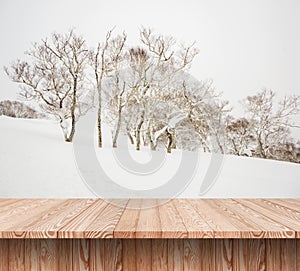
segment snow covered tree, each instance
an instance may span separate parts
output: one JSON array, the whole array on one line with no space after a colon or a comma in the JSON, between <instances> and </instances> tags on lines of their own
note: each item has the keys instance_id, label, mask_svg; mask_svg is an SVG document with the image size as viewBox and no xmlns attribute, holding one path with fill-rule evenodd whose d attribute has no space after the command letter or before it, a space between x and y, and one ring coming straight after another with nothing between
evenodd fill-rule
<instances>
[{"instance_id":1,"label":"snow covered tree","mask_svg":"<svg viewBox=\"0 0 300 271\"><path fill-rule=\"evenodd\" d=\"M46 118L46 116L45 115L30 107L23 103L18 101L4 100L5 101L0 101L0 116L3 115L16 118L20 118L39 119Z\"/></svg>"},{"instance_id":2,"label":"snow covered tree","mask_svg":"<svg viewBox=\"0 0 300 271\"><path fill-rule=\"evenodd\" d=\"M284 146L289 142L290 128L293 127L300 127L292 123L291 117L300 113L300 109L299 105L300 101L300 96L294 96L286 97L277 104L275 104L275 92L264 89L256 95L248 96L243 103L252 132L255 135L256 147L254 151L254 155L262 158L277 159L278 157L278 148Z\"/></svg>"},{"instance_id":3,"label":"snow covered tree","mask_svg":"<svg viewBox=\"0 0 300 271\"><path fill-rule=\"evenodd\" d=\"M86 42L83 38L77 35L72 30L64 34L54 33L48 38L44 39L39 43L35 43L31 49L25 53L30 58L26 61L17 60L9 68L5 68L7 75L15 82L21 85L21 96L28 100L33 100L37 101L44 112L53 116L59 120L64 135L65 141L72 142L75 132L75 125L80 115L85 113L90 107L89 102L83 102L88 92L87 87L86 68L89 54Z\"/></svg>"},{"instance_id":4,"label":"snow covered tree","mask_svg":"<svg viewBox=\"0 0 300 271\"><path fill-rule=\"evenodd\" d=\"M103 91L103 86L105 78L111 78L114 84L110 84L109 88L114 88L113 93L116 89L118 95L123 91L120 91L120 63L122 62L124 53L127 36L124 31L122 35L115 36L117 37L112 37L113 29L107 32L106 38L104 43L99 42L96 50L91 52L90 59L90 63L94 71L96 87L96 91L98 96L98 111L97 118L98 140L98 147L102 148L102 129L101 127L103 111L102 113ZM116 146L116 139L118 135L119 128L116 129L115 137L113 145ZM119 114L121 115L122 106L120 101L120 107ZM113 94L109 93L110 97ZM118 123L118 128L120 125ZM119 119L121 120L121 116Z\"/></svg>"},{"instance_id":5,"label":"snow covered tree","mask_svg":"<svg viewBox=\"0 0 300 271\"><path fill-rule=\"evenodd\" d=\"M255 147L255 138L252 128L251 130L250 122L245 118L234 119L233 117L229 117L227 121L226 129L227 143L227 147L230 154L252 156L252 151Z\"/></svg>"},{"instance_id":6,"label":"snow covered tree","mask_svg":"<svg viewBox=\"0 0 300 271\"><path fill-rule=\"evenodd\" d=\"M174 38L168 37L153 33L150 29L142 28L140 31L140 37L141 45L136 47L132 47L128 50L125 59L126 63L123 63L123 67L129 67L118 74L118 69L114 68L115 72L115 78L122 77L116 81L119 86L119 90L113 98L119 102L112 103L118 108L116 131L114 136L113 145L116 146L117 142L117 138L121 125L121 119L124 118L132 122L126 125L127 133L135 138L136 149L140 151L141 143L150 142L154 149L153 141L151 138L151 126L155 120L151 116L154 109L151 104L158 102L159 96L156 94L160 92L166 93L176 74L188 69L191 63L198 52L193 45L185 47L177 45ZM168 135L169 140L172 140L171 129L164 130ZM130 117L129 114L134 114L134 118ZM124 111L124 114L119 114Z\"/></svg>"}]
</instances>

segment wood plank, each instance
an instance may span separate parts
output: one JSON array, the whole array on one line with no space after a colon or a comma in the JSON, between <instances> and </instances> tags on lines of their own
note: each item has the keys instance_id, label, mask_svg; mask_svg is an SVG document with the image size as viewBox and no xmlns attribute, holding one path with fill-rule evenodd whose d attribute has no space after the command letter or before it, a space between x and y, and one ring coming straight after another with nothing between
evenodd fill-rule
<instances>
[{"instance_id":1,"label":"wood plank","mask_svg":"<svg viewBox=\"0 0 300 271\"><path fill-rule=\"evenodd\" d=\"M189 239L190 238L212 238L214 234L213 235L213 230L207 223L198 213L194 208L187 200L181 199L177 199L172 202L173 203L179 214L187 230Z\"/></svg>"},{"instance_id":2,"label":"wood plank","mask_svg":"<svg viewBox=\"0 0 300 271\"><path fill-rule=\"evenodd\" d=\"M229 271L233 270L233 240L231 239L217 239L219 240L215 240L216 253L215 264L216 270L220 270Z\"/></svg>"},{"instance_id":3,"label":"wood plank","mask_svg":"<svg viewBox=\"0 0 300 271\"><path fill-rule=\"evenodd\" d=\"M114 238L132 238L136 237L136 230L139 218L140 211L142 204L142 200L140 199L130 199L123 213L114 230Z\"/></svg>"},{"instance_id":4,"label":"wood plank","mask_svg":"<svg viewBox=\"0 0 300 271\"><path fill-rule=\"evenodd\" d=\"M247 239L234 239L233 242L233 255L232 264L233 268L231 268L235 271L244 270L249 270L248 265L248 261L250 259L246 256L249 256L249 252L248 243L246 240Z\"/></svg>"},{"instance_id":5,"label":"wood plank","mask_svg":"<svg viewBox=\"0 0 300 271\"><path fill-rule=\"evenodd\" d=\"M204 219L209 226L209 227L213 229L213 234L214 238L238 238L242 235L238 228L233 225L228 221L224 215L218 212L207 203L206 200L201 201L193 199L188 201L196 210L200 216Z\"/></svg>"},{"instance_id":6,"label":"wood plank","mask_svg":"<svg viewBox=\"0 0 300 271\"><path fill-rule=\"evenodd\" d=\"M299 251L300 239L156 239L55 239L12 239L0 240L0 253L1 271L12 270L108 270L201 270L207 271L212 270L277 270L291 271L299 270ZM7 247L3 241L9 242Z\"/></svg>"},{"instance_id":7,"label":"wood plank","mask_svg":"<svg viewBox=\"0 0 300 271\"><path fill-rule=\"evenodd\" d=\"M251 201L251 203L259 206L259 210L262 212L266 212L266 217L268 213L273 215L271 216L277 216L277 217L280 221L284 221L288 227L290 227L297 232L300 232L300 212L292 210L288 208L281 206L279 206L275 204L270 201L266 201L261 199L256 199Z\"/></svg>"},{"instance_id":8,"label":"wood plank","mask_svg":"<svg viewBox=\"0 0 300 271\"><path fill-rule=\"evenodd\" d=\"M102 213L104 209L108 206L108 203L102 200L98 200L82 209L78 215L77 214L76 219L71 219L67 221L65 221L64 225L60 227L58 235L59 238L85 238L85 232L86 228L90 225L97 216Z\"/></svg>"},{"instance_id":9,"label":"wood plank","mask_svg":"<svg viewBox=\"0 0 300 271\"><path fill-rule=\"evenodd\" d=\"M271 201L281 202L282 204L283 205L291 208L292 209L297 210L295 211L300 210L300 203L299 199L281 198L279 199L271 199Z\"/></svg>"},{"instance_id":10,"label":"wood plank","mask_svg":"<svg viewBox=\"0 0 300 271\"><path fill-rule=\"evenodd\" d=\"M59 238L76 238L80 237L89 238L112 238L115 227L119 220L124 210L124 206L129 200L114 200L104 206L100 201L95 204L99 204L102 206L98 208L100 209L91 210L90 209L86 211L81 213L76 219L75 226L73 221L72 223L65 225L59 233ZM94 211L96 212L99 211L98 214L93 217ZM84 219L87 215L93 219ZM85 220L82 225L77 222Z\"/></svg>"},{"instance_id":11,"label":"wood plank","mask_svg":"<svg viewBox=\"0 0 300 271\"><path fill-rule=\"evenodd\" d=\"M15 239L9 241L9 261L8 265L9 265L8 271L25 271L25 240L19 240Z\"/></svg>"},{"instance_id":12,"label":"wood plank","mask_svg":"<svg viewBox=\"0 0 300 271\"><path fill-rule=\"evenodd\" d=\"M297 211L296 208L292 208L288 206L280 201L275 200L263 199L258 199L255 201L258 201L264 204L270 208L270 210L276 210L276 212L289 217L294 220L299 221L300 221L300 207Z\"/></svg>"},{"instance_id":13,"label":"wood plank","mask_svg":"<svg viewBox=\"0 0 300 271\"><path fill-rule=\"evenodd\" d=\"M58 249L58 244L57 240L53 239L47 239L49 240L41 239L36 241L39 244L38 249L38 253L40 254L38 266L43 270L57 270L58 268L58 256L59 258Z\"/></svg>"},{"instance_id":14,"label":"wood plank","mask_svg":"<svg viewBox=\"0 0 300 271\"><path fill-rule=\"evenodd\" d=\"M230 222L232 225L239 229L241 238L252 238L259 237L262 235L262 231L258 226L243 215L234 211L221 201L215 199L213 200L208 200L206 201L211 207L213 209L218 213L223 215L224 217L223 219Z\"/></svg>"},{"instance_id":15,"label":"wood plank","mask_svg":"<svg viewBox=\"0 0 300 271\"><path fill-rule=\"evenodd\" d=\"M9 244L8 239L0 239L0 270L9 270Z\"/></svg>"},{"instance_id":16,"label":"wood plank","mask_svg":"<svg viewBox=\"0 0 300 271\"><path fill-rule=\"evenodd\" d=\"M168 239L168 270L181 271L185 270L184 269L184 240L182 239Z\"/></svg>"},{"instance_id":17,"label":"wood plank","mask_svg":"<svg viewBox=\"0 0 300 271\"><path fill-rule=\"evenodd\" d=\"M215 250L215 240L213 239L201 239L197 241L200 243L200 253L201 251L200 258L201 263L200 266L200 270L208 271L212 271L216 270L216 266L215 259L216 255Z\"/></svg>"},{"instance_id":18,"label":"wood plank","mask_svg":"<svg viewBox=\"0 0 300 271\"><path fill-rule=\"evenodd\" d=\"M250 208L256 212L258 212L263 215L264 218L268 217L269 218L275 222L276 222L284 227L284 231L282 233L282 237L286 237L295 238L295 230L298 230L299 223L295 221L293 221L288 218L283 215L285 214L278 214L277 212L268 210L265 206L263 207L256 201L252 200L252 201L245 199L239 199L241 200L236 200Z\"/></svg>"},{"instance_id":19,"label":"wood plank","mask_svg":"<svg viewBox=\"0 0 300 271\"><path fill-rule=\"evenodd\" d=\"M59 271L70 271L74 270L73 265L73 261L72 257L73 253L72 252L73 248L73 244L72 240L66 239L59 239L58 250L59 251L58 264Z\"/></svg>"},{"instance_id":20,"label":"wood plank","mask_svg":"<svg viewBox=\"0 0 300 271\"><path fill-rule=\"evenodd\" d=\"M275 271L282 270L281 267L282 267L281 262L281 257L280 253L281 253L280 245L281 239L266 239L266 270L271 271Z\"/></svg>"},{"instance_id":21,"label":"wood plank","mask_svg":"<svg viewBox=\"0 0 300 271\"><path fill-rule=\"evenodd\" d=\"M99 239L90 239L90 252L89 263L90 271L104 271L105 265L105 241L107 240Z\"/></svg>"},{"instance_id":22,"label":"wood plank","mask_svg":"<svg viewBox=\"0 0 300 271\"><path fill-rule=\"evenodd\" d=\"M72 240L72 265L74 270L78 270L82 271L89 270L89 239L76 239Z\"/></svg>"},{"instance_id":23,"label":"wood plank","mask_svg":"<svg viewBox=\"0 0 300 271\"><path fill-rule=\"evenodd\" d=\"M200 244L197 239L185 239L184 242L184 270L199 270L199 268L201 265L201 260L202 262L201 255L201 251Z\"/></svg>"},{"instance_id":24,"label":"wood plank","mask_svg":"<svg viewBox=\"0 0 300 271\"><path fill-rule=\"evenodd\" d=\"M247 244L248 250L248 270L253 270L262 271L266 270L266 244L265 239L248 239L243 241Z\"/></svg>"},{"instance_id":25,"label":"wood plank","mask_svg":"<svg viewBox=\"0 0 300 271\"><path fill-rule=\"evenodd\" d=\"M29 231L29 237L32 238L57 237L57 233L60 228L73 219L84 210L90 206L95 200L93 199L72 199L68 200L59 206L55 208L49 210L41 216L32 221L27 221L22 227L27 231Z\"/></svg>"},{"instance_id":26,"label":"wood plank","mask_svg":"<svg viewBox=\"0 0 300 271\"><path fill-rule=\"evenodd\" d=\"M36 220L38 216L39 217L43 215L48 213L51 208L57 208L67 200L47 199L24 199L24 202L16 202L16 204L12 204L5 212L1 214L0 219L0 238L24 238L29 237L29 233L25 229L24 224L28 221Z\"/></svg>"},{"instance_id":27,"label":"wood plank","mask_svg":"<svg viewBox=\"0 0 300 271\"><path fill-rule=\"evenodd\" d=\"M277 238L282 236L282 232L286 230L286 228L280 224L274 221L267 217L265 217L259 213L255 212L256 211L240 203L236 200L218 200L221 204L225 206L237 215L238 215L246 220L259 229L260 229L260 231L252 232L252 238Z\"/></svg>"},{"instance_id":28,"label":"wood plank","mask_svg":"<svg viewBox=\"0 0 300 271\"><path fill-rule=\"evenodd\" d=\"M39 243L40 245L40 240L32 239L26 239L24 240L25 246L25 270L39 270L41 266L39 252L40 254L40 248Z\"/></svg>"},{"instance_id":29,"label":"wood plank","mask_svg":"<svg viewBox=\"0 0 300 271\"><path fill-rule=\"evenodd\" d=\"M24 206L24 201L29 201L29 199L1 199L0 204L0 215L5 215L6 212L13 212L18 208L22 206L23 208Z\"/></svg>"},{"instance_id":30,"label":"wood plank","mask_svg":"<svg viewBox=\"0 0 300 271\"><path fill-rule=\"evenodd\" d=\"M167 244L167 254L168 252L167 259L168 257L167 266L167 270L173 270L175 269L174 264L175 266L174 257L174 240L182 240L180 239L168 239Z\"/></svg>"},{"instance_id":31,"label":"wood plank","mask_svg":"<svg viewBox=\"0 0 300 271\"><path fill-rule=\"evenodd\" d=\"M152 267L152 248L151 239L136 239L136 268L137 270L150 271L152 270L151 265Z\"/></svg>"},{"instance_id":32,"label":"wood plank","mask_svg":"<svg viewBox=\"0 0 300 271\"><path fill-rule=\"evenodd\" d=\"M296 239L296 261L297 269L296 269L297 271L300 270L300 239Z\"/></svg>"},{"instance_id":33,"label":"wood plank","mask_svg":"<svg viewBox=\"0 0 300 271\"><path fill-rule=\"evenodd\" d=\"M139 217L136 229L136 238L161 238L162 236L161 222L160 219L159 210L157 206L157 200L147 199L143 199L142 202L141 208L139 213ZM156 207L147 208L147 206L154 206Z\"/></svg>"},{"instance_id":34,"label":"wood plank","mask_svg":"<svg viewBox=\"0 0 300 271\"><path fill-rule=\"evenodd\" d=\"M162 238L184 238L188 237L188 234L187 229L182 220L173 202L174 201L171 201L165 202L165 200L163 204L158 206L158 209L161 226L162 236Z\"/></svg>"},{"instance_id":35,"label":"wood plank","mask_svg":"<svg viewBox=\"0 0 300 271\"><path fill-rule=\"evenodd\" d=\"M256 210L256 208L249 206L243 202L239 199L235 199L226 205L239 214L246 216L244 217L258 226L262 230L262 234L257 238L292 238L295 236L295 232L289 228L274 220L269 217L264 215ZM224 201L222 201L225 205Z\"/></svg>"},{"instance_id":36,"label":"wood plank","mask_svg":"<svg viewBox=\"0 0 300 271\"><path fill-rule=\"evenodd\" d=\"M299 205L300 199L248 199L174 199L164 204L159 200L153 199L131 200L111 200L107 201L92 199L39 199L7 200L0 200L0 238L140 238L300 238L300 210L296 210L295 206ZM138 207L133 210L133 206Z\"/></svg>"},{"instance_id":37,"label":"wood plank","mask_svg":"<svg viewBox=\"0 0 300 271\"><path fill-rule=\"evenodd\" d=\"M105 240L105 251L104 266L105 266L104 270L113 270L118 271L122 270L122 243L120 239L107 239L109 240Z\"/></svg>"},{"instance_id":38,"label":"wood plank","mask_svg":"<svg viewBox=\"0 0 300 271\"><path fill-rule=\"evenodd\" d=\"M287 239L282 239L280 242L281 265L281 270L290 271L298 270L297 269L297 258L296 260L297 254L297 250L296 241L294 238L293 240Z\"/></svg>"},{"instance_id":39,"label":"wood plank","mask_svg":"<svg viewBox=\"0 0 300 271\"><path fill-rule=\"evenodd\" d=\"M135 239L123 239L122 241L123 247L122 252L122 256L123 270L126 271L137 271L136 266L136 243Z\"/></svg>"},{"instance_id":40,"label":"wood plank","mask_svg":"<svg viewBox=\"0 0 300 271\"><path fill-rule=\"evenodd\" d=\"M163 271L167 271L168 269L168 240L166 239L153 239L152 242L152 261L151 259L152 265L152 270Z\"/></svg>"}]
</instances>

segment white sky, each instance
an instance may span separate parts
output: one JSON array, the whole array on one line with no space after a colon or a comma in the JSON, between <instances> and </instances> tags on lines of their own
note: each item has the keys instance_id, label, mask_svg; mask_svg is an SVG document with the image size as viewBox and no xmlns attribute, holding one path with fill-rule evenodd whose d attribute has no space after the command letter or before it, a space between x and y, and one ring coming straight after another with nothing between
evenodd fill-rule
<instances>
[{"instance_id":1,"label":"white sky","mask_svg":"<svg viewBox=\"0 0 300 271\"><path fill-rule=\"evenodd\" d=\"M135 42L138 37L138 28L142 25L153 28L163 34L175 36L179 41L190 42L196 40L200 49L200 54L195 61L192 71L193 75L200 79L213 78L216 89L223 92L223 96L236 106L238 101L250 94L254 93L264 87L272 89L281 95L290 94L300 94L300 0L252 0L248 1L238 0L180 0L153 0L149 1L135 0L125 0L121 1L111 0L55 0L49 1L27 0L0 0L0 31L1 39L0 62L0 100L15 98L18 87L8 79L2 68L16 58L22 58L24 51L30 48L31 43L37 41L55 31L66 31L72 27L76 27L77 32L84 35L91 45L103 39L107 30L116 25L119 32L124 29L129 36L130 42Z\"/></svg>"}]
</instances>

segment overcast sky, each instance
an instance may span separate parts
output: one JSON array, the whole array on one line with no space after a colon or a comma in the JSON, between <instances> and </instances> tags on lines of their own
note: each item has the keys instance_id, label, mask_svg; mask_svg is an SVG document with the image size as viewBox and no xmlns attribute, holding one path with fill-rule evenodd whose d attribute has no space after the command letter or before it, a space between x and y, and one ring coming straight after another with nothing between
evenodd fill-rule
<instances>
[{"instance_id":1,"label":"overcast sky","mask_svg":"<svg viewBox=\"0 0 300 271\"><path fill-rule=\"evenodd\" d=\"M84 35L90 44L94 45L99 40L103 40L106 31L116 25L116 31L126 30L130 42L135 43L138 37L138 30L141 25L153 28L164 35L172 35L180 41L188 43L196 40L201 53L196 59L191 73L199 79L212 78L217 90L223 92L224 97L236 105L240 99L265 87L275 90L281 95L290 94L300 94L300 0L252 0L248 1L238 0L153 0L149 1L135 0L125 0L121 1L111 0L53 0L49 1L33 0L0 0L0 29L1 39L0 62L0 100L7 99L14 99L18 90L17 86L8 79L2 68L16 58L22 58L23 52L29 48L32 42L37 41L54 31L63 32L75 26L78 33Z\"/></svg>"}]
</instances>

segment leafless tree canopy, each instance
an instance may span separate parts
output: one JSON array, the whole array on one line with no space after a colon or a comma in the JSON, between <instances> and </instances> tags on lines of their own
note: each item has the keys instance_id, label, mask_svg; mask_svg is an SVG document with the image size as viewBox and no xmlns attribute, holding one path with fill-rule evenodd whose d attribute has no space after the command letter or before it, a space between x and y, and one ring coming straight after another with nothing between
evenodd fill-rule
<instances>
[{"instance_id":1,"label":"leafless tree canopy","mask_svg":"<svg viewBox=\"0 0 300 271\"><path fill-rule=\"evenodd\" d=\"M154 150L164 147L169 154L174 149L196 150L200 149L206 152L215 152L296 162L300 162L300 143L291 137L291 129L300 128L292 119L300 113L299 96L288 96L277 103L274 91L263 90L252 96L247 97L243 102L244 116L236 118L231 115L231 107L214 88L212 80L196 80L188 73L199 51L194 43L183 45L177 42L175 38L162 35L147 28L141 28L139 42L135 45L128 45L126 33L116 34L114 29L108 31L94 49L89 48L84 38L78 35L72 30L64 34L55 33L33 46L26 54L28 60L18 60L5 70L9 77L21 86L20 94L24 99L37 101L44 113L53 116L58 119L66 141L72 141L75 132L76 121L91 108L97 107L97 128L98 146L102 148L102 126L104 121L112 127L112 146L117 147L120 133L127 136L129 140L139 151L144 145Z\"/></svg>"},{"instance_id":2,"label":"leafless tree canopy","mask_svg":"<svg viewBox=\"0 0 300 271\"><path fill-rule=\"evenodd\" d=\"M75 123L79 116L84 113L88 105L81 103L81 98L85 93L87 87L86 74L86 66L88 58L88 51L86 43L83 38L78 36L72 30L65 34L53 33L51 37L34 44L32 49L26 52L29 61L16 60L9 68L5 68L6 74L15 82L21 84L21 90L20 95L26 99L30 100L34 99L39 103L43 111L52 115L59 119L66 141L72 141L75 131Z\"/></svg>"}]
</instances>

